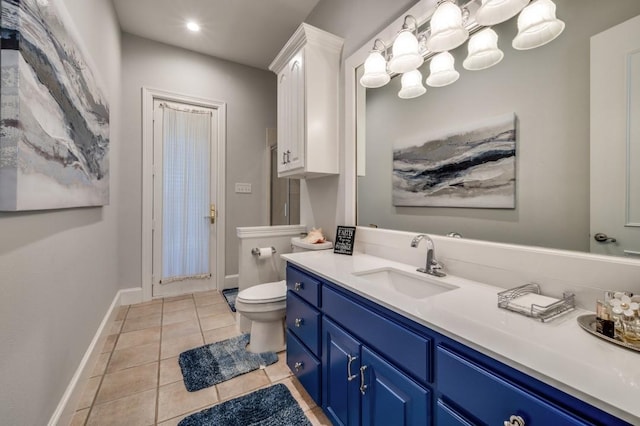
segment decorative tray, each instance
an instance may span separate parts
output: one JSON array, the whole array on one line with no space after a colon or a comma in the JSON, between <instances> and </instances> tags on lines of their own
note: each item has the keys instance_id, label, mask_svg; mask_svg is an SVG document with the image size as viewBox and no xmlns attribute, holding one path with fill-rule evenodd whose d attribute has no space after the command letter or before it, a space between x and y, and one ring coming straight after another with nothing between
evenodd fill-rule
<instances>
[{"instance_id":1,"label":"decorative tray","mask_svg":"<svg viewBox=\"0 0 640 426\"><path fill-rule=\"evenodd\" d=\"M531 317L535 318L543 322L549 321L575 308L574 293L564 293L562 299L558 299L542 295L538 284L532 283L498 293L498 307L516 312Z\"/></svg>"},{"instance_id":2,"label":"decorative tray","mask_svg":"<svg viewBox=\"0 0 640 426\"><path fill-rule=\"evenodd\" d=\"M604 335L596 331L596 314L586 314L578 317L577 321L581 328L590 333L604 340L609 342L626 348L632 350L640 352L640 345L636 345L625 342L618 338L611 338Z\"/></svg>"}]
</instances>

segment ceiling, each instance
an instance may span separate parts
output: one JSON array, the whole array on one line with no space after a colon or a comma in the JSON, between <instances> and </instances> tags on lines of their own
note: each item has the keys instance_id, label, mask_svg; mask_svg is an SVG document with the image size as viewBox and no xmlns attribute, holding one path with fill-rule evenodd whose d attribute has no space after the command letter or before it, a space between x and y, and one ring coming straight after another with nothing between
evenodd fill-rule
<instances>
[{"instance_id":1,"label":"ceiling","mask_svg":"<svg viewBox=\"0 0 640 426\"><path fill-rule=\"evenodd\" d=\"M296 29L305 19L320 0L144 0L113 0L122 31L142 37L246 65L266 69ZM190 20L196 21L202 29L195 33L186 29L185 23Z\"/></svg>"}]
</instances>

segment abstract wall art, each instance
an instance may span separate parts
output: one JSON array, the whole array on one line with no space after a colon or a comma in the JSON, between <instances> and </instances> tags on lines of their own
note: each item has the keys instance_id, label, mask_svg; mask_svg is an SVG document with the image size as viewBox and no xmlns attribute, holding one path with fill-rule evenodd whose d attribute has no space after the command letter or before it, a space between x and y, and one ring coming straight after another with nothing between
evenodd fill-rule
<instances>
[{"instance_id":1,"label":"abstract wall art","mask_svg":"<svg viewBox=\"0 0 640 426\"><path fill-rule=\"evenodd\" d=\"M516 149L516 117L514 113L505 115L485 120L481 124L466 125L464 130L455 130L447 132L440 132L440 136L426 138L425 142L416 144L398 141L393 144L393 206L418 206L484 208L515 208L516 175L515 171Z\"/></svg>"},{"instance_id":2,"label":"abstract wall art","mask_svg":"<svg viewBox=\"0 0 640 426\"><path fill-rule=\"evenodd\" d=\"M0 160L0 211L34 210L106 205L109 200L109 108L95 75L82 53L66 11L59 0L1 0L1 89Z\"/></svg>"}]
</instances>

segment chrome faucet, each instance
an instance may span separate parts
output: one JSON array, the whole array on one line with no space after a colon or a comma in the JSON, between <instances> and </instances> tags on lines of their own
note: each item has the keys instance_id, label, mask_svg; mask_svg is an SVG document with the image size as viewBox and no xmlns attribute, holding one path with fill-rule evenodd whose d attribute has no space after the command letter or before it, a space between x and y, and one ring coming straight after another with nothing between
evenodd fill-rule
<instances>
[{"instance_id":1,"label":"chrome faucet","mask_svg":"<svg viewBox=\"0 0 640 426\"><path fill-rule=\"evenodd\" d=\"M411 247L416 248L418 247L419 243L422 239L425 239L427 246L427 251L426 264L425 268L418 268L417 271L439 277L443 277L447 275L441 271L442 267L435 258L435 246L433 240L428 236L424 234L418 234L411 242Z\"/></svg>"}]
</instances>

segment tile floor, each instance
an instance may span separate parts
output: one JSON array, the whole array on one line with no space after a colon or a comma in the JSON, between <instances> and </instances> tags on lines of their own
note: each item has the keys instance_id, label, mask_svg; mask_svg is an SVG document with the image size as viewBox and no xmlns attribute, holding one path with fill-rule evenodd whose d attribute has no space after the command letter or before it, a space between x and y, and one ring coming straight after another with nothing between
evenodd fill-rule
<instances>
[{"instance_id":1,"label":"tile floor","mask_svg":"<svg viewBox=\"0 0 640 426\"><path fill-rule=\"evenodd\" d=\"M191 348L237 336L234 319L235 315L229 308L223 296L215 291L211 291L155 300L145 303L120 307L116 319L72 420L71 425L153 425L172 426L188 415L230 399L276 383L284 383L290 390L313 425L332 425L289 370L285 362L285 352L279 353L279 361L273 365L240 376L212 387L195 392L186 392L177 359L180 353Z\"/></svg>"}]
</instances>

